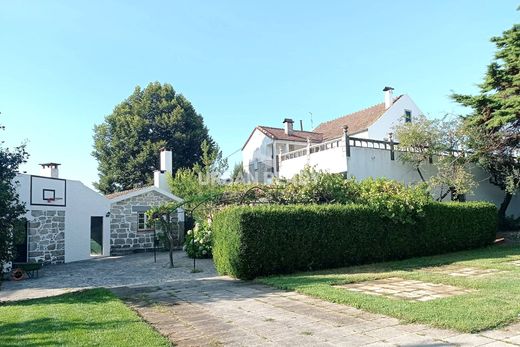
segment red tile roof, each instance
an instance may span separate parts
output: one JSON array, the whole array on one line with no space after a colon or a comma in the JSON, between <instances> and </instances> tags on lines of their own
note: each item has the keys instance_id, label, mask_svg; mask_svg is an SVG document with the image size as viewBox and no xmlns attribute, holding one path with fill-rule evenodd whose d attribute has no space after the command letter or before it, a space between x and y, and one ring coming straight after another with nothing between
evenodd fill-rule
<instances>
[{"instance_id":1,"label":"red tile roof","mask_svg":"<svg viewBox=\"0 0 520 347\"><path fill-rule=\"evenodd\" d=\"M285 132L286 129L263 126L258 126L257 128L266 135L274 139L280 140L295 141L306 142L309 137L311 142L321 142L323 139L323 135L315 132L305 131L298 131L294 130L292 134L288 136Z\"/></svg>"},{"instance_id":2,"label":"red tile roof","mask_svg":"<svg viewBox=\"0 0 520 347\"><path fill-rule=\"evenodd\" d=\"M308 137L311 142L318 143L327 140L341 137L343 134L343 126L348 126L349 134L355 134L366 130L380 118L386 111L384 102L370 107L329 121L322 123L312 131L295 131L290 135L285 134L284 129L264 126L257 126L250 135L242 148L244 149L255 130L257 129L267 136L273 139L278 140L301 142L306 142ZM403 95L394 99L394 103Z\"/></svg>"},{"instance_id":3,"label":"red tile roof","mask_svg":"<svg viewBox=\"0 0 520 347\"><path fill-rule=\"evenodd\" d=\"M314 143L320 143L323 139L323 135L315 132L305 131L300 131L294 130L291 135L286 135L284 128L279 128L264 126L257 126L251 133L244 145L241 149L244 149L256 129L261 132L265 135L275 140L279 140L301 142L306 142L308 138Z\"/></svg>"},{"instance_id":4,"label":"red tile roof","mask_svg":"<svg viewBox=\"0 0 520 347\"><path fill-rule=\"evenodd\" d=\"M386 111L384 102L365 109L343 116L333 120L322 123L315 128L314 132L323 134L323 140L341 137L343 133L343 127L346 125L350 134L358 133L364 131L378 120ZM393 101L395 102L402 96L399 96Z\"/></svg>"}]
</instances>

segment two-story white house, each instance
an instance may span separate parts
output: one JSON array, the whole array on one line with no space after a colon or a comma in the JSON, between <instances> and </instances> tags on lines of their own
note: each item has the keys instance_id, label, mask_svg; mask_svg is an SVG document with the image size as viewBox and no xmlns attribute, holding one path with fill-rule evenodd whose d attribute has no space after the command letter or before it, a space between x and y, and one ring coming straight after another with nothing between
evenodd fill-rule
<instances>
[{"instance_id":1,"label":"two-story white house","mask_svg":"<svg viewBox=\"0 0 520 347\"><path fill-rule=\"evenodd\" d=\"M394 99L392 87L384 87L384 102L364 109L320 124L312 131L295 130L292 119L283 120L284 128L277 128L265 126L258 126L253 130L242 149L243 159L243 168L246 181L268 183L274 177L290 178L303 168L305 164L309 164L319 169L337 173L347 173L347 165L345 153L345 146L341 144L346 132L350 136L362 139L383 140L388 139L390 131L399 121L412 121L413 117L423 113L408 95L400 95ZM302 151L313 155L309 157L300 155Z\"/></svg>"},{"instance_id":2,"label":"two-story white house","mask_svg":"<svg viewBox=\"0 0 520 347\"><path fill-rule=\"evenodd\" d=\"M312 131L295 130L291 119L284 119L284 128L276 128L264 126L256 126L242 148L244 177L247 182L269 183L274 177L290 179L308 165L317 169L333 173L341 173L348 177L353 177L357 179L384 177L402 182L406 184L419 182L421 179L415 168L405 164L398 160L402 150L398 145L398 140L391 134L396 124L403 122L413 122L415 118L423 113L408 95L401 95L394 98L392 94L394 88L384 87L384 102L370 107L320 124ZM489 201L499 205L503 200L504 192L489 182L489 174L477 167L473 167L472 172L478 185L471 194L467 195L467 200L480 200ZM421 170L426 179L436 174L436 158L432 158ZM520 216L520 197L514 196L507 213Z\"/></svg>"}]
</instances>

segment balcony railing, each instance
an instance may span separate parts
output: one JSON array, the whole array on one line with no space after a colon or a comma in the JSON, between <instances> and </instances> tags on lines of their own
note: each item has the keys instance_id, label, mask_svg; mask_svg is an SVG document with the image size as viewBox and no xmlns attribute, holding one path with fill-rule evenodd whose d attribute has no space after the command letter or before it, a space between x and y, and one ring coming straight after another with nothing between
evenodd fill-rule
<instances>
[{"instance_id":1,"label":"balcony railing","mask_svg":"<svg viewBox=\"0 0 520 347\"><path fill-rule=\"evenodd\" d=\"M319 144L311 145L307 147L300 149L288 152L281 154L281 161L292 159L304 156L314 153L327 150L344 146L342 138L329 141L325 142Z\"/></svg>"}]
</instances>

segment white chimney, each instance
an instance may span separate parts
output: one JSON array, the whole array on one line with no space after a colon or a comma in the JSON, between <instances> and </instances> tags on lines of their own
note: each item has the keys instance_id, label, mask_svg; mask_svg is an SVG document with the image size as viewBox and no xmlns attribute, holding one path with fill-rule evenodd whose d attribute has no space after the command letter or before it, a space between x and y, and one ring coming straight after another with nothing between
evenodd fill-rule
<instances>
[{"instance_id":1,"label":"white chimney","mask_svg":"<svg viewBox=\"0 0 520 347\"><path fill-rule=\"evenodd\" d=\"M285 118L283 122L284 123L285 133L285 134L290 135L294 134L293 133L293 125L294 121L293 120L289 118Z\"/></svg>"},{"instance_id":2,"label":"white chimney","mask_svg":"<svg viewBox=\"0 0 520 347\"><path fill-rule=\"evenodd\" d=\"M388 109L393 103L393 92L394 88L387 86L382 90L385 92L385 109Z\"/></svg>"},{"instance_id":3,"label":"white chimney","mask_svg":"<svg viewBox=\"0 0 520 347\"><path fill-rule=\"evenodd\" d=\"M59 170L58 166L62 164L56 163L51 163L53 162L49 163L45 163L39 164L42 167L40 171L40 175L45 177L58 178L59 178Z\"/></svg>"},{"instance_id":4,"label":"white chimney","mask_svg":"<svg viewBox=\"0 0 520 347\"><path fill-rule=\"evenodd\" d=\"M172 153L169 149L161 148L160 153L160 170L154 171L154 186L165 191L169 191L168 176L172 174Z\"/></svg>"},{"instance_id":5,"label":"white chimney","mask_svg":"<svg viewBox=\"0 0 520 347\"><path fill-rule=\"evenodd\" d=\"M161 148L160 153L160 170L172 173L172 151L166 148Z\"/></svg>"}]
</instances>

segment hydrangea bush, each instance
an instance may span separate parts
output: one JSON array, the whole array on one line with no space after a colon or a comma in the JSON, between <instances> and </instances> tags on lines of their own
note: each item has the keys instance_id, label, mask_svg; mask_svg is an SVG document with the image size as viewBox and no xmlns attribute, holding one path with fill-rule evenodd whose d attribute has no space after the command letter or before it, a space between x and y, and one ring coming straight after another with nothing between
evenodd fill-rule
<instances>
[{"instance_id":1,"label":"hydrangea bush","mask_svg":"<svg viewBox=\"0 0 520 347\"><path fill-rule=\"evenodd\" d=\"M210 223L201 223L197 222L192 230L188 230L183 248L186 252L190 258L211 258L212 254L212 235L210 227Z\"/></svg>"}]
</instances>

